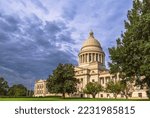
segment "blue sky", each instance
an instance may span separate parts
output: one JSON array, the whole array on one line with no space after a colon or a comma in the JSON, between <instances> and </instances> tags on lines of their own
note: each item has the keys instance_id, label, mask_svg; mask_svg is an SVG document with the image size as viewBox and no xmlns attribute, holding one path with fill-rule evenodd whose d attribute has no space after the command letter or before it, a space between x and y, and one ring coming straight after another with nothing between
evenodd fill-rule
<instances>
[{"instance_id":1,"label":"blue sky","mask_svg":"<svg viewBox=\"0 0 150 118\"><path fill-rule=\"evenodd\" d=\"M0 76L2 76L8 81L10 85L18 83L21 83L28 87L33 87L35 80L40 79L47 79L48 75L51 74L52 70L60 63L71 63L77 65L77 56L82 44L88 36L91 29L94 33L96 39L99 40L106 55L106 66L109 60L108 48L114 46L115 46L116 40L124 29L124 21L127 15L127 11L132 8L132 0L0 0Z\"/></svg>"}]
</instances>

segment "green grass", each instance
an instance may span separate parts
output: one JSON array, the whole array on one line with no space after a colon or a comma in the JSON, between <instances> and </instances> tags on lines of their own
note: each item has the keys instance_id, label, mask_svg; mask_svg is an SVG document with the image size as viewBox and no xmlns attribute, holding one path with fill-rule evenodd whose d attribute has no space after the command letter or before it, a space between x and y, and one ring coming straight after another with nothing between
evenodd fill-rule
<instances>
[{"instance_id":1,"label":"green grass","mask_svg":"<svg viewBox=\"0 0 150 118\"><path fill-rule=\"evenodd\" d=\"M63 99L60 97L39 97L25 98L14 98L2 97L4 98L0 98L0 101L150 101L150 100L146 99L118 99L120 98L116 99L112 99L114 98L109 99L105 98L94 98L96 99L88 98L67 98Z\"/></svg>"}]
</instances>

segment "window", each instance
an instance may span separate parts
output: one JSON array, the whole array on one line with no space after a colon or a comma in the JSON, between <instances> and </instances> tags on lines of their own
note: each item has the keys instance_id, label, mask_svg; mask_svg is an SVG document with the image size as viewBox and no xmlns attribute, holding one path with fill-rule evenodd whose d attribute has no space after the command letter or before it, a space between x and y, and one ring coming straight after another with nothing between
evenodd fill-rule
<instances>
[{"instance_id":1,"label":"window","mask_svg":"<svg viewBox=\"0 0 150 118\"><path fill-rule=\"evenodd\" d=\"M102 78L102 82L104 85L104 78Z\"/></svg>"},{"instance_id":2,"label":"window","mask_svg":"<svg viewBox=\"0 0 150 118\"><path fill-rule=\"evenodd\" d=\"M104 84L104 78L102 76L100 79L100 84Z\"/></svg>"},{"instance_id":3,"label":"window","mask_svg":"<svg viewBox=\"0 0 150 118\"><path fill-rule=\"evenodd\" d=\"M110 81L110 77L108 75L106 78L106 82L109 82Z\"/></svg>"},{"instance_id":4,"label":"window","mask_svg":"<svg viewBox=\"0 0 150 118\"><path fill-rule=\"evenodd\" d=\"M92 82L95 82L94 78L93 80L92 78Z\"/></svg>"},{"instance_id":5,"label":"window","mask_svg":"<svg viewBox=\"0 0 150 118\"><path fill-rule=\"evenodd\" d=\"M138 93L138 97L142 98L142 93Z\"/></svg>"},{"instance_id":6,"label":"window","mask_svg":"<svg viewBox=\"0 0 150 118\"><path fill-rule=\"evenodd\" d=\"M103 98L103 94L99 95L102 97L100 98Z\"/></svg>"}]
</instances>

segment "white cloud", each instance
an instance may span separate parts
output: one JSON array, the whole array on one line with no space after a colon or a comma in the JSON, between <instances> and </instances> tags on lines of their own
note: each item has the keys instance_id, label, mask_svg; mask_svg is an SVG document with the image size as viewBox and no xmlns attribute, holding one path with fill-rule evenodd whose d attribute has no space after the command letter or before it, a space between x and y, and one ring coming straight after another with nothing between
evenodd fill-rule
<instances>
[{"instance_id":1,"label":"white cloud","mask_svg":"<svg viewBox=\"0 0 150 118\"><path fill-rule=\"evenodd\" d=\"M81 48L82 44L88 36L89 31L92 29L94 32L95 36L100 42L106 54L106 64L109 60L108 53L108 47L114 46L116 38L120 36L120 34L123 29L123 20L126 19L127 10L131 8L132 4L132 0L119 0L121 1L113 0L78 0L79 1L71 0L19 0L0 0L0 47L2 52L0 54L3 58L0 59L0 63L8 66L3 66L11 69L17 73L22 74L24 71L24 77L30 76L30 78L37 78L44 77L48 76L48 72L51 72L54 67L60 62L67 62L76 63L77 59L78 52ZM7 20L8 25L1 20ZM8 65L7 60L12 60ZM12 23L13 19L17 23ZM39 73L39 71L43 71L43 73ZM26 65L23 67L19 65ZM18 71L20 68L20 72ZM16 66L15 68L14 63Z\"/></svg>"}]
</instances>

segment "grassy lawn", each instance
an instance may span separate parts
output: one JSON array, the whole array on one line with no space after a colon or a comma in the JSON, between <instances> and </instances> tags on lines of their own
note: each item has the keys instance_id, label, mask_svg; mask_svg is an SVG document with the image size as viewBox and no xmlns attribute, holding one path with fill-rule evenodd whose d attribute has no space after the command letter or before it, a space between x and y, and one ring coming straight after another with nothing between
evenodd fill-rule
<instances>
[{"instance_id":1,"label":"grassy lawn","mask_svg":"<svg viewBox=\"0 0 150 118\"><path fill-rule=\"evenodd\" d=\"M110 98L112 99L108 98L110 99L104 98L94 98L96 99L88 98L67 98L63 99L60 97L39 97L25 98L9 98L5 97L7 98L0 98L0 101L150 101L150 100L146 99L127 99L129 100L123 99L118 99L120 98L116 99Z\"/></svg>"}]
</instances>

